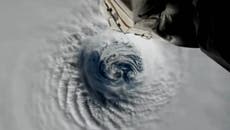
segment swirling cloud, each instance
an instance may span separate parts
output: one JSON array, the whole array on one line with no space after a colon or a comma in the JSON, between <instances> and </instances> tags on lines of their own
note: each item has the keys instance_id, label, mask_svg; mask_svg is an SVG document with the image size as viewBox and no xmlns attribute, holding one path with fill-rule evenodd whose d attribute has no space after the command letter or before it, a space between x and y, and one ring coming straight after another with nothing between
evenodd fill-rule
<instances>
[{"instance_id":1,"label":"swirling cloud","mask_svg":"<svg viewBox=\"0 0 230 130\"><path fill-rule=\"evenodd\" d=\"M122 34L108 30L104 20L99 19L99 15L93 15L96 11L92 11L95 7L86 8L88 13L92 20L85 19L80 12L74 15L78 18L71 22L72 25L65 25L60 28L64 37L58 45L58 52L52 53L50 81L52 88L56 90L57 100L60 109L68 119L74 122L78 129L131 129L152 124L157 119L158 113L164 105L170 102L171 97L175 94L176 88L180 86L182 70L181 66L182 62L180 58L178 50L173 50L171 46L157 41L147 40L131 35ZM75 22L80 19L82 22Z\"/></svg>"},{"instance_id":2,"label":"swirling cloud","mask_svg":"<svg viewBox=\"0 0 230 130\"><path fill-rule=\"evenodd\" d=\"M180 73L172 73L172 70L165 68L165 61L163 56L159 59L152 57L148 57L140 51L137 44L141 44L132 40L126 35L115 33L112 35L102 34L90 37L83 40L79 40L76 35L72 35L62 46L62 55L56 58L58 72L52 77L60 77L56 79L58 86L57 91L59 104L62 110L67 113L75 122L80 128L94 129L98 128L111 129L119 128L118 129L133 127L153 121L156 119L157 113L161 107L168 103L175 92L174 92L178 83L176 76ZM175 67L172 63L171 68ZM157 54L161 55L158 50ZM154 62L148 63L149 60Z\"/></svg>"}]
</instances>

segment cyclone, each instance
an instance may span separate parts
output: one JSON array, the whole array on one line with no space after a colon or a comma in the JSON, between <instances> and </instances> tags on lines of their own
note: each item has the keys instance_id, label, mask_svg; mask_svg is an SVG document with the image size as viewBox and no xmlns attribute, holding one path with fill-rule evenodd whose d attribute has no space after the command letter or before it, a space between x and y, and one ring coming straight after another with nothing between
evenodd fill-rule
<instances>
[{"instance_id":1,"label":"cyclone","mask_svg":"<svg viewBox=\"0 0 230 130\"><path fill-rule=\"evenodd\" d=\"M51 54L49 79L48 83L58 107L68 121L68 126L71 122L77 129L92 130L103 129L107 130L126 129L138 129L153 125L155 121L159 120L158 114L166 104L170 102L180 84L182 73L182 69L181 65L183 61L179 54L178 50L174 50L166 44L155 41L147 40L137 36L124 34L110 30L97 11L97 2L91 7L87 7L85 12L77 12L71 22L63 25L58 30L62 33L56 40L52 41L56 46L57 50ZM82 16L87 13L91 20L86 19L87 17ZM88 2L81 2L86 4Z\"/></svg>"},{"instance_id":2,"label":"cyclone","mask_svg":"<svg viewBox=\"0 0 230 130\"><path fill-rule=\"evenodd\" d=\"M176 88L177 81L171 84L169 83L176 79L174 74L169 75L165 75L171 72L168 69L162 70L162 61L151 65L155 67L155 69L151 68L147 62L144 56L135 44L135 40L131 40L123 34L116 33L112 36L104 33L81 40L76 35L72 35L63 43L61 49L62 53L56 58L57 70L53 77L56 77L58 103L60 108L67 116L69 118L74 121L76 125L83 129L126 129L145 124L152 121L157 120L157 113L164 105L168 103L173 95Z\"/></svg>"}]
</instances>

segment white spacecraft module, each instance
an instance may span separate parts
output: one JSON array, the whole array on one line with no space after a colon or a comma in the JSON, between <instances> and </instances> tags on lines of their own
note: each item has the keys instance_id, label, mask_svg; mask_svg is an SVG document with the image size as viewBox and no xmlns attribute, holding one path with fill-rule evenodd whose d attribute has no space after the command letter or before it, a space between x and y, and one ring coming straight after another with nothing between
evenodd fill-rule
<instances>
[{"instance_id":1,"label":"white spacecraft module","mask_svg":"<svg viewBox=\"0 0 230 130\"><path fill-rule=\"evenodd\" d=\"M110 25L112 29L126 33L132 33L136 35L139 35L148 39L149 39L156 35L154 32L159 23L159 21L160 13L152 14L149 16L147 16L147 17L141 14L142 13L147 12L142 10L144 9L142 8L143 4L142 3L141 5L139 0L104 0L105 6L106 9L110 16L108 20ZM140 1L143 3L145 3L145 1Z\"/></svg>"},{"instance_id":2,"label":"white spacecraft module","mask_svg":"<svg viewBox=\"0 0 230 130\"><path fill-rule=\"evenodd\" d=\"M108 22L112 29L125 33L130 33L141 36L148 39L160 39L167 42L180 46L186 46L190 47L195 45L191 44L196 40L197 32L196 28L198 27L197 19L197 15L195 10L195 6L193 5L191 1L177 1L177 2L161 0L104 0L104 10L107 9L107 14L109 14Z\"/></svg>"}]
</instances>

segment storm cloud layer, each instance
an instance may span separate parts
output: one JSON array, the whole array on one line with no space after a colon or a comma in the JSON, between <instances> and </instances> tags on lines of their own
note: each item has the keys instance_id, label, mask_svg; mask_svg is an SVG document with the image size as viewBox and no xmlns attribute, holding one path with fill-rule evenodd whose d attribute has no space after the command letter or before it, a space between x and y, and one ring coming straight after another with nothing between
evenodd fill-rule
<instances>
[{"instance_id":1,"label":"storm cloud layer","mask_svg":"<svg viewBox=\"0 0 230 130\"><path fill-rule=\"evenodd\" d=\"M111 30L108 25L108 21L101 12L99 0L19 0L9 1L0 1L1 11L0 50L0 130L89 130L106 129L145 130L229 130L230 126L229 122L230 112L229 94L230 74L198 49L186 49L173 46L155 39L148 40L129 34L125 35Z\"/></svg>"}]
</instances>

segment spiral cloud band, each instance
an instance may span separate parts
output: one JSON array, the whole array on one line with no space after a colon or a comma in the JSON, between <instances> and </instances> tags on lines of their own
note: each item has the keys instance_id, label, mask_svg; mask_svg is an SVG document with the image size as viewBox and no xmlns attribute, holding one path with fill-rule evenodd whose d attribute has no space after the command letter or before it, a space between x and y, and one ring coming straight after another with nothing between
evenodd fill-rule
<instances>
[{"instance_id":1,"label":"spiral cloud band","mask_svg":"<svg viewBox=\"0 0 230 130\"><path fill-rule=\"evenodd\" d=\"M75 123L75 124L81 128L92 129L119 129L142 125L151 121L157 120L157 113L161 107L169 102L174 93L175 87L178 83L176 78L177 74L168 76L170 69L168 71L162 64L162 59L158 62L149 64L146 60L150 59L144 57L138 49L134 41L126 37L122 34L115 34L113 36L102 34L81 40L78 39L76 35L68 39L62 44L61 55L56 58L57 70L53 77L56 77L57 90L59 106ZM152 65L156 68L151 68Z\"/></svg>"},{"instance_id":2,"label":"spiral cloud band","mask_svg":"<svg viewBox=\"0 0 230 130\"><path fill-rule=\"evenodd\" d=\"M179 54L178 50L174 49L166 44L144 39L133 35L127 35L111 31L107 29L104 22L97 18L99 14L93 15L96 11L95 6L87 7L85 12L92 16L90 21L84 18L81 11L74 15L82 22L71 22L72 25L65 26L61 28L64 38L58 41L61 44L57 44L58 51L52 54L50 80L51 87L55 90L57 97L55 98L61 111L69 121L71 121L79 129L95 130L96 129L137 129L143 126L152 125L155 120L158 120L158 114L162 107L166 104L170 102L171 97L175 95L176 88L180 86L182 70L181 65L183 61Z\"/></svg>"}]
</instances>

